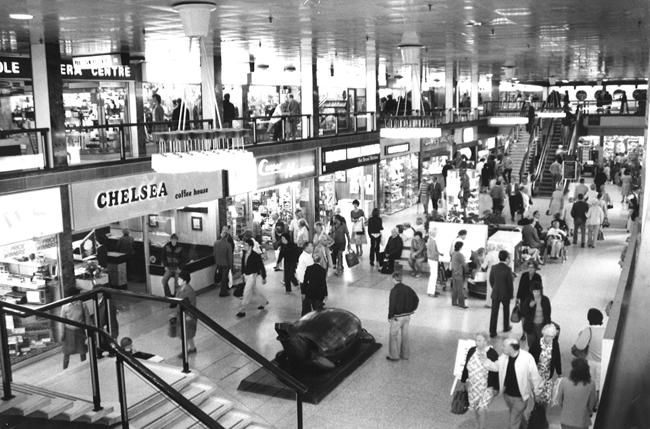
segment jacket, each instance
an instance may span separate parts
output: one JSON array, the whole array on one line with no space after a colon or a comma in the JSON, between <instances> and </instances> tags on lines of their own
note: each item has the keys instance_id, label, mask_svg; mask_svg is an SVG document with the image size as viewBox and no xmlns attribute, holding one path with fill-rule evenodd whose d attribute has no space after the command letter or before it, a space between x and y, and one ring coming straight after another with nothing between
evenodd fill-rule
<instances>
[{"instance_id":1,"label":"jacket","mask_svg":"<svg viewBox=\"0 0 650 429\"><path fill-rule=\"evenodd\" d=\"M108 308L105 297L99 302L98 309L98 327L102 329L108 330L109 317L110 317L111 331L113 338L117 338L119 335L119 325L117 319L117 310L114 302L111 303L110 310L110 316L109 313Z\"/></svg>"},{"instance_id":2,"label":"jacket","mask_svg":"<svg viewBox=\"0 0 650 429\"><path fill-rule=\"evenodd\" d=\"M284 260L284 266L286 270L288 266L289 267L296 267L297 265L301 250L292 242L288 242L287 244L283 244L281 250Z\"/></svg>"},{"instance_id":3,"label":"jacket","mask_svg":"<svg viewBox=\"0 0 650 429\"><path fill-rule=\"evenodd\" d=\"M471 358L476 351L476 346L474 346L469 349L467 354L464 368L462 373L461 382L466 382L469 377L467 366ZM498 393L499 389L499 379L498 372L492 371L488 371L488 387L494 388ZM498 361L499 354L491 347L489 347L486 352L488 359L494 362Z\"/></svg>"},{"instance_id":4,"label":"jacket","mask_svg":"<svg viewBox=\"0 0 650 429\"><path fill-rule=\"evenodd\" d=\"M322 300L328 296L327 283L326 284L327 271L321 266L317 264L308 265L304 275L304 280L300 286L302 295L305 295L305 299L316 300Z\"/></svg>"},{"instance_id":5,"label":"jacket","mask_svg":"<svg viewBox=\"0 0 650 429\"><path fill-rule=\"evenodd\" d=\"M541 276L536 272L531 280L529 274L525 272L521 274L518 288L516 298L520 300L522 304L531 296L530 288L533 282L538 282L541 286L542 282Z\"/></svg>"},{"instance_id":6,"label":"jacket","mask_svg":"<svg viewBox=\"0 0 650 429\"><path fill-rule=\"evenodd\" d=\"M524 350L520 350L515 362L515 371L519 389L523 401L527 401L533 391L539 389L543 382L539 374L536 363L531 354ZM497 362L499 377L499 385L502 391L505 391L505 380L509 359L508 355L504 354L499 357Z\"/></svg>"},{"instance_id":7,"label":"jacket","mask_svg":"<svg viewBox=\"0 0 650 429\"><path fill-rule=\"evenodd\" d=\"M299 257L295 275L297 280L301 283L304 281L305 274L308 267L314 264L313 255L303 251Z\"/></svg>"},{"instance_id":8,"label":"jacket","mask_svg":"<svg viewBox=\"0 0 650 429\"><path fill-rule=\"evenodd\" d=\"M442 195L442 188L440 184L436 180L436 182L429 185L429 187L428 192L431 199L436 201L440 199Z\"/></svg>"},{"instance_id":9,"label":"jacket","mask_svg":"<svg viewBox=\"0 0 650 429\"><path fill-rule=\"evenodd\" d=\"M401 256L403 248L403 239L399 236L394 237L390 236L388 240L384 250L385 254L390 258L397 259Z\"/></svg>"},{"instance_id":10,"label":"jacket","mask_svg":"<svg viewBox=\"0 0 650 429\"><path fill-rule=\"evenodd\" d=\"M528 224L523 226L522 231L522 240L525 245L532 247L539 247L543 244L540 239L538 235L536 230L532 224Z\"/></svg>"},{"instance_id":11,"label":"jacket","mask_svg":"<svg viewBox=\"0 0 650 429\"><path fill-rule=\"evenodd\" d=\"M413 239L411 243L411 258L418 259L422 259L426 258L427 253L426 242L422 239Z\"/></svg>"},{"instance_id":12,"label":"jacket","mask_svg":"<svg viewBox=\"0 0 650 429\"><path fill-rule=\"evenodd\" d=\"M492 288L491 299L499 302L508 301L513 298L513 273L511 267L502 262L493 266L490 272L489 279Z\"/></svg>"},{"instance_id":13,"label":"jacket","mask_svg":"<svg viewBox=\"0 0 650 429\"><path fill-rule=\"evenodd\" d=\"M534 299L531 294L520 306L520 310L524 318L523 327L524 332L530 334L534 332L534 320L536 309L536 305L530 308L530 304ZM545 326L551 322L551 306L549 298L542 294L541 301L543 320L542 324Z\"/></svg>"},{"instance_id":14,"label":"jacket","mask_svg":"<svg viewBox=\"0 0 650 429\"><path fill-rule=\"evenodd\" d=\"M436 239L431 236L430 235L427 241L427 256L429 260L438 261L439 261L439 258L440 254L438 250L436 241L434 240Z\"/></svg>"},{"instance_id":15,"label":"jacket","mask_svg":"<svg viewBox=\"0 0 650 429\"><path fill-rule=\"evenodd\" d=\"M367 228L369 234L375 234L380 233L383 229L383 223L381 218L377 216L377 217L373 216L368 219Z\"/></svg>"},{"instance_id":16,"label":"jacket","mask_svg":"<svg viewBox=\"0 0 650 429\"><path fill-rule=\"evenodd\" d=\"M571 211L571 216L577 221L581 223L585 223L587 218L587 213L589 209L588 205L585 201L579 200L572 205Z\"/></svg>"},{"instance_id":17,"label":"jacket","mask_svg":"<svg viewBox=\"0 0 650 429\"><path fill-rule=\"evenodd\" d=\"M185 259L184 250L182 246L178 243L174 247L169 241L163 248L162 263L165 268L175 269L182 268L185 264Z\"/></svg>"},{"instance_id":18,"label":"jacket","mask_svg":"<svg viewBox=\"0 0 650 429\"><path fill-rule=\"evenodd\" d=\"M589 225L598 225L598 226L602 224L604 220L604 214L602 209L599 204L591 204L587 213L587 219L586 224Z\"/></svg>"},{"instance_id":19,"label":"jacket","mask_svg":"<svg viewBox=\"0 0 650 429\"><path fill-rule=\"evenodd\" d=\"M463 280L468 272L468 268L466 263L465 256L459 251L452 253L450 263L450 269L452 273L452 279Z\"/></svg>"},{"instance_id":20,"label":"jacket","mask_svg":"<svg viewBox=\"0 0 650 429\"><path fill-rule=\"evenodd\" d=\"M406 316L415 312L419 303L419 299L416 293L408 286L398 282L390 291L389 300L388 320L395 318L393 317Z\"/></svg>"},{"instance_id":21,"label":"jacket","mask_svg":"<svg viewBox=\"0 0 650 429\"><path fill-rule=\"evenodd\" d=\"M249 254L248 258L246 258L246 251L242 255L242 273L246 275L257 274L261 275L263 279L266 279L266 271L260 255L256 251L251 250Z\"/></svg>"},{"instance_id":22,"label":"jacket","mask_svg":"<svg viewBox=\"0 0 650 429\"><path fill-rule=\"evenodd\" d=\"M556 372L558 376L562 376L561 355L559 345L556 337L552 343L551 359L550 366L550 372L549 378L550 380L553 376ZM538 364L541 351L541 346L540 341L544 340L539 340L532 344L529 348L529 352L533 357Z\"/></svg>"},{"instance_id":23,"label":"jacket","mask_svg":"<svg viewBox=\"0 0 650 429\"><path fill-rule=\"evenodd\" d=\"M216 266L222 266L232 267L233 263L233 250L231 246L226 237L219 240L215 241L213 249L213 254Z\"/></svg>"}]
</instances>

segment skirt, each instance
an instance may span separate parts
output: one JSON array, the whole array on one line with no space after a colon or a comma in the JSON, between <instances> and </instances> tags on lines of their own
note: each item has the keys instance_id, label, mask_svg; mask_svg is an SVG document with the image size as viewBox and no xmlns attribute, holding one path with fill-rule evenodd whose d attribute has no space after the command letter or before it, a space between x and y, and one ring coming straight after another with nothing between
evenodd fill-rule
<instances>
[{"instance_id":1,"label":"skirt","mask_svg":"<svg viewBox=\"0 0 650 429\"><path fill-rule=\"evenodd\" d=\"M365 233L356 233L355 235L354 233L353 240L354 244L358 245L362 245L367 244L367 239Z\"/></svg>"},{"instance_id":2,"label":"skirt","mask_svg":"<svg viewBox=\"0 0 650 429\"><path fill-rule=\"evenodd\" d=\"M63 353L67 355L78 354L83 354L87 353L88 349L86 342L86 335L82 329L77 329L69 327L64 327L62 342Z\"/></svg>"}]
</instances>

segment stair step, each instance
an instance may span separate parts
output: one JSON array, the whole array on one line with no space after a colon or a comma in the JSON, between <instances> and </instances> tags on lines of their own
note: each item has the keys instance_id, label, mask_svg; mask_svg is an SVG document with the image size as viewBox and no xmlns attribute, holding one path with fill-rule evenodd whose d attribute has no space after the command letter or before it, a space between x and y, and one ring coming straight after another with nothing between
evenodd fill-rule
<instances>
[{"instance_id":1,"label":"stair step","mask_svg":"<svg viewBox=\"0 0 650 429\"><path fill-rule=\"evenodd\" d=\"M74 406L74 401L69 400L64 398L53 398L50 403L50 404L30 414L29 417L48 419L51 419L55 416L70 408Z\"/></svg>"},{"instance_id":2,"label":"stair step","mask_svg":"<svg viewBox=\"0 0 650 429\"><path fill-rule=\"evenodd\" d=\"M240 411L235 410L231 410L217 419L217 422L226 429L243 429L250 424L252 420L250 416ZM191 428L193 429L198 426L192 426Z\"/></svg>"},{"instance_id":3,"label":"stair step","mask_svg":"<svg viewBox=\"0 0 650 429\"><path fill-rule=\"evenodd\" d=\"M134 425L142 429L147 428L159 428L177 419L186 413L176 403L166 399L165 403L161 404L155 408L150 409L149 412L143 413L135 419L130 418ZM181 392L186 398L198 406L208 397L212 390L209 386L195 384L191 384Z\"/></svg>"},{"instance_id":4,"label":"stair step","mask_svg":"<svg viewBox=\"0 0 650 429\"><path fill-rule=\"evenodd\" d=\"M74 402L72 407L69 408L57 415L53 417L53 420L69 421L73 421L77 419L83 415L93 410L93 404L81 401Z\"/></svg>"},{"instance_id":5,"label":"stair step","mask_svg":"<svg viewBox=\"0 0 650 429\"><path fill-rule=\"evenodd\" d=\"M26 416L34 412L39 409L43 408L50 404L51 399L46 397L33 395L28 397L23 401L19 402L15 402L13 406L5 410L3 414L7 415Z\"/></svg>"},{"instance_id":6,"label":"stair step","mask_svg":"<svg viewBox=\"0 0 650 429\"><path fill-rule=\"evenodd\" d=\"M97 411L92 410L84 414L75 420L84 423L95 423L109 414L114 410L112 406L105 406L101 410Z\"/></svg>"},{"instance_id":7,"label":"stair step","mask_svg":"<svg viewBox=\"0 0 650 429\"><path fill-rule=\"evenodd\" d=\"M233 409L234 405L231 401L219 398L213 396L204 401L201 405L201 409L213 419L217 419L228 412ZM164 426L161 426L160 429L185 429L191 427L196 424L196 419L191 416L184 415L181 419L171 422Z\"/></svg>"},{"instance_id":8,"label":"stair step","mask_svg":"<svg viewBox=\"0 0 650 429\"><path fill-rule=\"evenodd\" d=\"M130 419L133 419L142 413L152 409L158 405L168 401L166 397L160 392L156 392L147 398L129 407L128 414ZM178 391L182 391L186 387L198 376L194 373L190 373L181 379L171 384L174 389Z\"/></svg>"},{"instance_id":9,"label":"stair step","mask_svg":"<svg viewBox=\"0 0 650 429\"><path fill-rule=\"evenodd\" d=\"M0 401L0 414L4 414L5 412L18 404L22 403L28 399L30 395L22 394L16 394L15 397L9 400L5 401Z\"/></svg>"}]
</instances>

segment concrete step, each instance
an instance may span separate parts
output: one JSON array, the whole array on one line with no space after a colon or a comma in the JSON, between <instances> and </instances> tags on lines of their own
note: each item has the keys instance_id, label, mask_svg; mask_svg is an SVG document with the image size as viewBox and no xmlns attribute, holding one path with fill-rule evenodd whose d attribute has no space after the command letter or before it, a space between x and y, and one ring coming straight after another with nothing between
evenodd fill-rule
<instances>
[{"instance_id":1,"label":"concrete step","mask_svg":"<svg viewBox=\"0 0 650 429\"><path fill-rule=\"evenodd\" d=\"M54 416L52 420L58 420L71 422L76 420L83 415L89 412L93 411L93 404L81 401L77 401L73 403L73 406L65 410L59 414Z\"/></svg>"},{"instance_id":2,"label":"concrete step","mask_svg":"<svg viewBox=\"0 0 650 429\"><path fill-rule=\"evenodd\" d=\"M8 410L17 405L29 399L29 395L21 393L14 393L15 397L9 400L5 401L0 401L0 414L4 414Z\"/></svg>"},{"instance_id":3,"label":"concrete step","mask_svg":"<svg viewBox=\"0 0 650 429\"><path fill-rule=\"evenodd\" d=\"M176 403L168 399L165 402L145 413L141 413L137 418L131 418L131 420L136 427L143 429L150 429L159 428L171 422L176 420L186 414ZM212 391L212 387L193 383L186 387L181 392L185 397L196 405L200 405L205 400L206 400Z\"/></svg>"},{"instance_id":4,"label":"concrete step","mask_svg":"<svg viewBox=\"0 0 650 429\"><path fill-rule=\"evenodd\" d=\"M201 409L205 412L212 418L216 420L234 408L234 404L230 401L212 396L204 401L201 405ZM191 427L196 424L196 419L191 416L183 415L181 418L160 427L160 429L185 429Z\"/></svg>"},{"instance_id":5,"label":"concrete step","mask_svg":"<svg viewBox=\"0 0 650 429\"><path fill-rule=\"evenodd\" d=\"M45 407L50 404L51 400L50 398L45 397L37 395L31 395L24 400L20 402L14 402L13 406L6 409L2 414L8 415L25 416L29 415L38 410Z\"/></svg>"},{"instance_id":6,"label":"concrete step","mask_svg":"<svg viewBox=\"0 0 650 429\"><path fill-rule=\"evenodd\" d=\"M161 392L157 392L135 404L129 407L128 413L130 419L133 419L142 413L152 409L158 405L167 402L166 397ZM182 392L185 388L191 384L193 380L197 377L197 373L188 373L185 377L170 385L176 390Z\"/></svg>"},{"instance_id":7,"label":"concrete step","mask_svg":"<svg viewBox=\"0 0 650 429\"><path fill-rule=\"evenodd\" d=\"M82 415L75 420L84 423L95 423L106 416L114 411L114 408L111 406L104 406L101 410L97 411L92 410Z\"/></svg>"},{"instance_id":8,"label":"concrete step","mask_svg":"<svg viewBox=\"0 0 650 429\"><path fill-rule=\"evenodd\" d=\"M218 418L217 422L226 429L243 429L247 427L252 421L251 417L247 414L237 410L231 410ZM192 426L192 429L195 429L196 426Z\"/></svg>"},{"instance_id":9,"label":"concrete step","mask_svg":"<svg viewBox=\"0 0 650 429\"><path fill-rule=\"evenodd\" d=\"M47 419L51 419L55 416L73 407L74 401L63 398L53 398L49 405L37 410L30 415L30 417Z\"/></svg>"}]
</instances>

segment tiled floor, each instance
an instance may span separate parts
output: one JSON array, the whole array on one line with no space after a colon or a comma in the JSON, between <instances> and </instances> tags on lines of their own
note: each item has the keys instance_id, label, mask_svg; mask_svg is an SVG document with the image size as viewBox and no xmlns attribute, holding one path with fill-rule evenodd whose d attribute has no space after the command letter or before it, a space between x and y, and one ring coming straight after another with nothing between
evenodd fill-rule
<instances>
[{"instance_id":1,"label":"tiled floor","mask_svg":"<svg viewBox=\"0 0 650 429\"><path fill-rule=\"evenodd\" d=\"M474 428L473 417L470 413L459 417L450 413L450 388L453 382L452 369L458 339L471 337L474 332L488 330L489 312L480 300L470 298L468 311L451 306L449 291L436 298L426 296L426 278L415 279L408 276L406 280L420 295L420 307L411 320L412 356L410 360L393 363L385 359L386 347L381 349L317 406L305 405L305 428L421 428L425 429ZM624 211L618 202L610 214L611 228L605 230L606 240L595 249L569 248L567 262L547 265L541 269L546 294L552 299L553 319L563 327L560 339L564 368L569 369L570 356L569 349L578 332L586 323L586 312L589 307L603 308L614 295L620 269L617 263L626 238ZM270 360L281 348L274 331L274 322L296 320L300 314L300 295L296 292L287 296L280 282L282 274L271 271L264 290L271 302L265 311L252 310L243 320L235 317L239 300L233 297L221 298L212 290L198 298L198 307ZM196 339L198 354L191 359L191 366L216 382L228 397L240 401L270 424L282 429L295 428L295 402L235 391L239 380L255 369L255 365L200 326ZM348 309L360 317L366 329L386 346L388 338L387 307L391 282L388 277L370 269L365 254L361 264L340 277L330 276L328 306ZM120 302L120 335L134 337L136 348L164 356L167 363L178 364L179 341L166 336L167 318L171 310L155 304ZM58 355L17 373L16 380L33 380L42 371L58 371L61 359ZM507 410L500 396L491 404L488 421L490 428L500 429L505 426ZM412 208L385 219L386 228L407 220L414 222L416 209ZM536 198L535 204L543 214L548 204L548 199ZM550 410L551 427L557 427L557 410ZM618 189L610 186L613 201L619 201ZM491 200L482 194L481 207L486 209ZM511 335L519 337L522 328L517 324Z\"/></svg>"}]
</instances>

